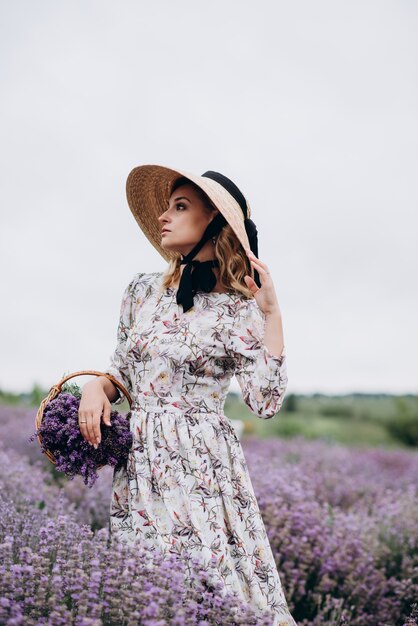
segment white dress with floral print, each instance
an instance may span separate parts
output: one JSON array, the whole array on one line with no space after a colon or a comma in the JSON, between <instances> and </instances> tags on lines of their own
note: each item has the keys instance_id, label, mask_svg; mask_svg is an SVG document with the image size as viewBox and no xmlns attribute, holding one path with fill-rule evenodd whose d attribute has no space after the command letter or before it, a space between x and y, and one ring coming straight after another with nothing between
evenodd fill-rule
<instances>
[{"instance_id":1,"label":"white dress with floral print","mask_svg":"<svg viewBox=\"0 0 418 626\"><path fill-rule=\"evenodd\" d=\"M111 536L130 544L140 543L174 553L196 557L203 563L215 562L224 587L252 605L255 612L272 611L274 626L296 625L289 611L241 446L230 419L225 416L223 409L232 376L236 375L246 404L259 418L271 418L280 410L287 384L285 348L280 357L271 354L263 342L265 317L254 299L247 299L240 293L198 292L194 297L194 306L186 312L176 304L176 288L161 289L163 272L136 274L125 290L122 301L116 347L106 371L116 377L132 395L130 426L133 442L126 464L114 469L109 525Z\"/></svg>"}]
</instances>

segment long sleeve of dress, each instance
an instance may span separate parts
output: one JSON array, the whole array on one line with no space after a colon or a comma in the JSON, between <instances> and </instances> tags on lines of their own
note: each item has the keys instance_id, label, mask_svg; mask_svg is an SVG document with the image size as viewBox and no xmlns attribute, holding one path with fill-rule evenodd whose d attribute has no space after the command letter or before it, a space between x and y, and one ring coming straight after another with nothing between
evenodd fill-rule
<instances>
[{"instance_id":1,"label":"long sleeve of dress","mask_svg":"<svg viewBox=\"0 0 418 626\"><path fill-rule=\"evenodd\" d=\"M133 390L126 356L126 343L129 331L132 325L134 317L134 308L136 297L136 289L140 275L136 274L123 292L117 331L117 340L116 347L110 358L110 364L105 371L115 377L128 391L131 395ZM117 389L119 395L114 404L121 404L125 398Z\"/></svg>"},{"instance_id":2,"label":"long sleeve of dress","mask_svg":"<svg viewBox=\"0 0 418 626\"><path fill-rule=\"evenodd\" d=\"M281 408L288 382L286 355L286 351L284 346L280 356L273 355L264 343L264 338L266 317L257 304L255 300L247 300L243 307L239 308L234 318L234 323L230 331L228 351L236 363L235 375L240 386L245 403L255 415L263 419L272 418Z\"/></svg>"}]
</instances>

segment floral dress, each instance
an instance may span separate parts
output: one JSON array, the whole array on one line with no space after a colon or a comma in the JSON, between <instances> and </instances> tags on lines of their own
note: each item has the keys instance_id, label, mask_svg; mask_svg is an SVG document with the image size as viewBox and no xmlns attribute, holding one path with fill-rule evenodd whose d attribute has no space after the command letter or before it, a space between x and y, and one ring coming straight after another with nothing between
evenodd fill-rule
<instances>
[{"instance_id":1,"label":"floral dress","mask_svg":"<svg viewBox=\"0 0 418 626\"><path fill-rule=\"evenodd\" d=\"M123 293L117 337L117 345L106 370L125 386L133 398L130 422L133 441L126 464L114 468L110 510L110 535L133 546L136 542L181 555L190 555L205 564L214 563L224 588L236 594L260 615L267 610L272 612L272 625L283 626L296 624L289 611L241 446L231 420L224 415L223 408L232 376L236 376L246 403L253 413L261 418L271 418L280 410L287 384L285 348L280 357L272 355L263 343L265 317L254 299L248 299L239 293L198 292L194 297L194 305L187 313L177 304L175 288L162 289L163 272L136 274Z\"/></svg>"}]
</instances>

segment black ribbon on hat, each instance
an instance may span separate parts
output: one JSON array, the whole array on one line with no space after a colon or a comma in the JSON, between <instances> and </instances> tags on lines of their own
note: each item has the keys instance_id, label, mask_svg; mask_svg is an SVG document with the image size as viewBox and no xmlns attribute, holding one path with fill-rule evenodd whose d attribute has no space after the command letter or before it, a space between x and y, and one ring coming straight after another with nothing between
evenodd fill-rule
<instances>
[{"instance_id":1,"label":"black ribbon on hat","mask_svg":"<svg viewBox=\"0 0 418 626\"><path fill-rule=\"evenodd\" d=\"M244 215L244 224L251 250L258 259L258 233L256 225L248 216L248 212L246 200L243 194L234 182L222 174L214 171L207 171L201 176L210 178L214 180L224 187L237 202L240 206ZM262 287L257 270L254 270L254 279L258 287Z\"/></svg>"},{"instance_id":2,"label":"black ribbon on hat","mask_svg":"<svg viewBox=\"0 0 418 626\"><path fill-rule=\"evenodd\" d=\"M220 267L217 259L206 261L193 260L195 256L207 241L219 233L227 222L222 214L218 213L208 226L201 239L191 252L182 258L180 264L186 265L182 273L176 297L177 304L182 304L184 313L194 305L193 297L199 289L207 293L211 291L216 284L217 280L216 276L212 270L213 267ZM247 206L245 198L237 186L227 177L217 172L208 171L201 175L210 178L224 187L234 198L242 209L244 216L244 225L252 252L258 257L258 233L256 225L247 215ZM261 285L258 272L254 269L254 280L259 288Z\"/></svg>"}]
</instances>

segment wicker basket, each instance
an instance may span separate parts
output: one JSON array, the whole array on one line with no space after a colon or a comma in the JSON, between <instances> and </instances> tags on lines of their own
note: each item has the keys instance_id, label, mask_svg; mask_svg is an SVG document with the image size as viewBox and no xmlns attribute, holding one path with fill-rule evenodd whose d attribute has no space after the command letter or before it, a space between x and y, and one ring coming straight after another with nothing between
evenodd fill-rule
<instances>
[{"instance_id":1,"label":"wicker basket","mask_svg":"<svg viewBox=\"0 0 418 626\"><path fill-rule=\"evenodd\" d=\"M128 401L130 407L132 407L133 401L129 393L126 389L116 378L109 374L92 370L85 370L72 373L61 379L56 385L52 386L47 396L41 403L37 412L35 422L37 431L40 428L42 421L45 408L49 402L56 398L62 392L62 387L68 380L77 376L86 375L104 376L110 380L125 396ZM44 453L54 465L56 464L56 460L53 454L47 449ZM40 435L37 435L38 442L42 445L42 439ZM96 469L100 469L104 465L98 465Z\"/></svg>"}]
</instances>

